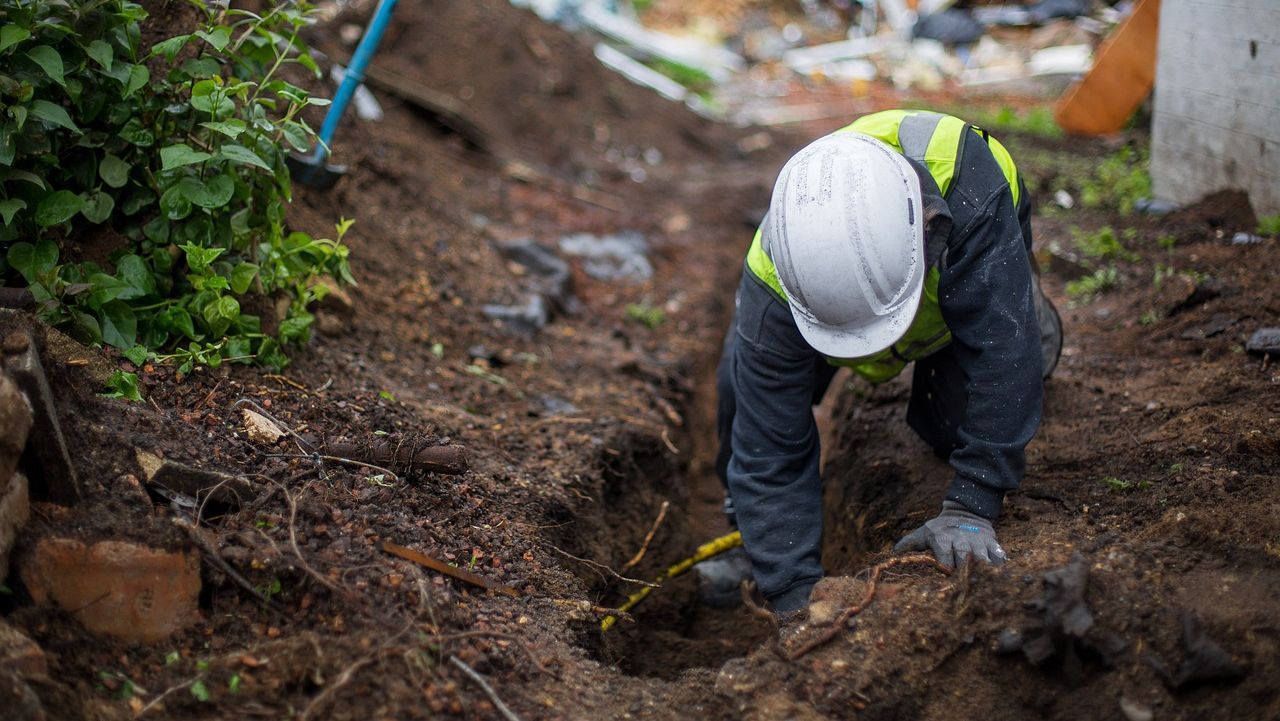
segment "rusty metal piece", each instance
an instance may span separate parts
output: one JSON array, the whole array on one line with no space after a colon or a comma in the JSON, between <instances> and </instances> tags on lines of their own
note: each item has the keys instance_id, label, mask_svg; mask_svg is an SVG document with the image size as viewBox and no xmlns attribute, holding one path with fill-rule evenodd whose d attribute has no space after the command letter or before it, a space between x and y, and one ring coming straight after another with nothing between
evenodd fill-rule
<instances>
[{"instance_id":1,"label":"rusty metal piece","mask_svg":"<svg viewBox=\"0 0 1280 721\"><path fill-rule=\"evenodd\" d=\"M34 412L34 421L28 441L29 446L33 452L35 465L27 468L32 496L64 505L74 504L81 496L81 489L58 418L52 390L39 358L36 344L29 331L20 329L4 339L5 356L4 369L25 395Z\"/></svg>"},{"instance_id":2,"label":"rusty metal piece","mask_svg":"<svg viewBox=\"0 0 1280 721\"><path fill-rule=\"evenodd\" d=\"M515 589L491 580L474 573L451 565L418 551L401 546L385 540L381 546L383 551L470 584L479 587L512 597L519 597L519 593Z\"/></svg>"},{"instance_id":3,"label":"rusty metal piece","mask_svg":"<svg viewBox=\"0 0 1280 721\"><path fill-rule=\"evenodd\" d=\"M442 446L422 445L409 439L381 438L365 443L339 437L326 438L323 448L324 452L336 456L375 464L397 470L418 470L450 475L461 475L469 469L465 448L457 445Z\"/></svg>"}]
</instances>

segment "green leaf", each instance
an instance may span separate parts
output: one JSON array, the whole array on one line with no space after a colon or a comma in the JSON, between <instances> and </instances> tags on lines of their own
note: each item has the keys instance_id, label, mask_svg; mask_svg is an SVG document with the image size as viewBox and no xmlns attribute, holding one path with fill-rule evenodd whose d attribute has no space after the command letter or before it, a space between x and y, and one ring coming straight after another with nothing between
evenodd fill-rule
<instances>
[{"instance_id":1,"label":"green leaf","mask_svg":"<svg viewBox=\"0 0 1280 721\"><path fill-rule=\"evenodd\" d=\"M136 365L141 366L146 360L148 356L148 352L147 348L141 345L136 345L131 348L123 352L122 355Z\"/></svg>"},{"instance_id":2,"label":"green leaf","mask_svg":"<svg viewBox=\"0 0 1280 721\"><path fill-rule=\"evenodd\" d=\"M11 225L14 217L17 212L27 207L26 202L20 199L6 199L0 201L0 217L5 225Z\"/></svg>"},{"instance_id":3,"label":"green leaf","mask_svg":"<svg viewBox=\"0 0 1280 721\"><path fill-rule=\"evenodd\" d=\"M135 402L139 402L143 400L137 385L138 379L136 374L117 370L107 379L107 391L99 395L109 398L120 398ZM145 359L145 349L143 349Z\"/></svg>"},{"instance_id":4,"label":"green leaf","mask_svg":"<svg viewBox=\"0 0 1280 721\"><path fill-rule=\"evenodd\" d=\"M145 65L138 64L132 67L125 87L122 93L122 98L128 98L139 89L147 84L150 79L150 75L149 71Z\"/></svg>"},{"instance_id":5,"label":"green leaf","mask_svg":"<svg viewBox=\"0 0 1280 721\"><path fill-rule=\"evenodd\" d=\"M193 208L190 201L185 198L177 185L168 189L161 197L159 202L161 209L170 220L180 220L188 216Z\"/></svg>"},{"instance_id":6,"label":"green leaf","mask_svg":"<svg viewBox=\"0 0 1280 721\"><path fill-rule=\"evenodd\" d=\"M155 136L153 132L147 128L136 118L131 118L120 131L119 136L123 139L131 143L140 147L149 147L155 143Z\"/></svg>"},{"instance_id":7,"label":"green leaf","mask_svg":"<svg viewBox=\"0 0 1280 721\"><path fill-rule=\"evenodd\" d=\"M34 185L41 189L46 189L47 187L42 178L36 174L25 171L13 169L0 169L0 181L8 181L10 180L26 182Z\"/></svg>"},{"instance_id":8,"label":"green leaf","mask_svg":"<svg viewBox=\"0 0 1280 721\"><path fill-rule=\"evenodd\" d=\"M105 41L99 39L91 42L85 49L87 54L105 70L110 70L114 60L114 53L112 47Z\"/></svg>"},{"instance_id":9,"label":"green leaf","mask_svg":"<svg viewBox=\"0 0 1280 721\"><path fill-rule=\"evenodd\" d=\"M198 178L191 176L183 178L177 186L185 198L195 205L204 208L217 208L226 204L231 198L234 192L234 182L230 176L221 174L203 182Z\"/></svg>"},{"instance_id":10,"label":"green leaf","mask_svg":"<svg viewBox=\"0 0 1280 721\"><path fill-rule=\"evenodd\" d=\"M236 294L245 294L259 272L259 266L251 263L240 263L233 269L230 282L231 288Z\"/></svg>"},{"instance_id":11,"label":"green leaf","mask_svg":"<svg viewBox=\"0 0 1280 721\"><path fill-rule=\"evenodd\" d=\"M37 45L29 50L26 55L44 70L58 84L65 87L64 68L62 58L54 48L46 45Z\"/></svg>"},{"instance_id":12,"label":"green leaf","mask_svg":"<svg viewBox=\"0 0 1280 721\"><path fill-rule=\"evenodd\" d=\"M30 37L30 32L24 28L14 25L7 25L0 29L0 51L5 50L14 45Z\"/></svg>"},{"instance_id":13,"label":"green leaf","mask_svg":"<svg viewBox=\"0 0 1280 721\"><path fill-rule=\"evenodd\" d=\"M245 122L235 118L224 121L218 121L202 122L201 126L223 134L234 139L244 132L246 128Z\"/></svg>"},{"instance_id":14,"label":"green leaf","mask_svg":"<svg viewBox=\"0 0 1280 721\"><path fill-rule=\"evenodd\" d=\"M100 326L96 318L89 314L76 309L71 309L72 323L70 335L74 338L85 345L98 344L102 342L102 334Z\"/></svg>"},{"instance_id":15,"label":"green leaf","mask_svg":"<svg viewBox=\"0 0 1280 721\"><path fill-rule=\"evenodd\" d=\"M129 254L120 258L117 264L117 277L123 282L138 292L136 298L155 294L157 289L154 277L145 260L135 254Z\"/></svg>"},{"instance_id":16,"label":"green leaf","mask_svg":"<svg viewBox=\"0 0 1280 721\"><path fill-rule=\"evenodd\" d=\"M21 130L25 125L26 120L28 116L28 109L24 106L10 106L7 111L9 115L13 118L17 129Z\"/></svg>"},{"instance_id":17,"label":"green leaf","mask_svg":"<svg viewBox=\"0 0 1280 721\"><path fill-rule=\"evenodd\" d=\"M293 121L289 121L284 123L281 129L285 138L294 149L300 152L306 152L310 147L310 141L313 134L309 129Z\"/></svg>"},{"instance_id":18,"label":"green leaf","mask_svg":"<svg viewBox=\"0 0 1280 721\"><path fill-rule=\"evenodd\" d=\"M34 219L40 227L49 227L66 222L83 209L84 201L76 194L67 190L59 190L42 198L35 211Z\"/></svg>"},{"instance_id":19,"label":"green leaf","mask_svg":"<svg viewBox=\"0 0 1280 721\"><path fill-rule=\"evenodd\" d=\"M178 53L191 37L191 34L175 36L159 42L153 45L150 51L151 55L163 55L168 61L172 62Z\"/></svg>"},{"instance_id":20,"label":"green leaf","mask_svg":"<svg viewBox=\"0 0 1280 721\"><path fill-rule=\"evenodd\" d=\"M246 164L261 168L268 171L272 170L271 166L255 153L244 146L233 144L225 144L219 150L219 157L239 163Z\"/></svg>"},{"instance_id":21,"label":"green leaf","mask_svg":"<svg viewBox=\"0 0 1280 721\"><path fill-rule=\"evenodd\" d=\"M54 103L41 99L32 100L30 108L30 114L39 119L76 132L80 131L79 127L73 122L65 109Z\"/></svg>"},{"instance_id":22,"label":"green leaf","mask_svg":"<svg viewBox=\"0 0 1280 721\"><path fill-rule=\"evenodd\" d=\"M216 50L220 52L226 47L230 40L231 30L228 26L219 26L208 32L198 31L195 35L206 41Z\"/></svg>"},{"instance_id":23,"label":"green leaf","mask_svg":"<svg viewBox=\"0 0 1280 721\"><path fill-rule=\"evenodd\" d=\"M126 283L113 276L100 272L90 274L88 281L91 289L86 302L89 306L95 308L102 308L105 304L122 299L131 299L139 296L138 292Z\"/></svg>"},{"instance_id":24,"label":"green leaf","mask_svg":"<svg viewBox=\"0 0 1280 721\"><path fill-rule=\"evenodd\" d=\"M59 256L57 245L52 240L44 239L34 245L26 242L19 242L9 248L6 258L9 265L19 271L29 283L35 283L39 275L45 274L52 270L56 264Z\"/></svg>"},{"instance_id":25,"label":"green leaf","mask_svg":"<svg viewBox=\"0 0 1280 721\"><path fill-rule=\"evenodd\" d=\"M131 168L130 164L115 155L108 153L101 158L99 165L99 176L107 185L113 188L121 188L127 183L129 172Z\"/></svg>"},{"instance_id":26,"label":"green leaf","mask_svg":"<svg viewBox=\"0 0 1280 721\"><path fill-rule=\"evenodd\" d=\"M160 150L163 171L192 164L203 162L212 158L211 154L202 151L198 151L183 143L166 146Z\"/></svg>"},{"instance_id":27,"label":"green leaf","mask_svg":"<svg viewBox=\"0 0 1280 721\"><path fill-rule=\"evenodd\" d=\"M13 123L0 123L0 165L10 166L16 158L16 129Z\"/></svg>"},{"instance_id":28,"label":"green leaf","mask_svg":"<svg viewBox=\"0 0 1280 721\"><path fill-rule=\"evenodd\" d=\"M137 321L133 311L127 304L117 299L104 305L100 319L101 323L103 342L123 350L131 348L136 342Z\"/></svg>"},{"instance_id":29,"label":"green leaf","mask_svg":"<svg viewBox=\"0 0 1280 721\"><path fill-rule=\"evenodd\" d=\"M114 200L112 196L102 190L98 190L81 197L84 203L80 211L83 216L92 223L97 224L105 222L109 217L114 208Z\"/></svg>"}]
</instances>

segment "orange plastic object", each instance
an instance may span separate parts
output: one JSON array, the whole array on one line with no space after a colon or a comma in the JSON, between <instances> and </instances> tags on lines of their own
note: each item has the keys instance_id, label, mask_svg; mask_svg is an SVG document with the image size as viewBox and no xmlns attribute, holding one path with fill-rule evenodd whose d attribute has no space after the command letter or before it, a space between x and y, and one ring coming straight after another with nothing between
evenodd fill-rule
<instances>
[{"instance_id":1,"label":"orange plastic object","mask_svg":"<svg viewBox=\"0 0 1280 721\"><path fill-rule=\"evenodd\" d=\"M1130 16L1119 25L1097 50L1095 64L1084 77L1066 90L1055 107L1055 120L1068 134L1099 135L1120 131L1153 88L1156 72L1159 0L1139 0Z\"/></svg>"}]
</instances>

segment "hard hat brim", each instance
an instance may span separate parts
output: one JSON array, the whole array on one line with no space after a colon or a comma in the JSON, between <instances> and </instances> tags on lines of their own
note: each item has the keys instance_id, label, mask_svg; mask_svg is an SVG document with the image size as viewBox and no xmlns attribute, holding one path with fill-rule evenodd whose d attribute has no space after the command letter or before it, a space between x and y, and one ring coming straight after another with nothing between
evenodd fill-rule
<instances>
[{"instance_id":1,"label":"hard hat brim","mask_svg":"<svg viewBox=\"0 0 1280 721\"><path fill-rule=\"evenodd\" d=\"M789 304L792 315L802 336L809 345L825 356L841 359L856 359L869 357L887 349L902 338L910 328L918 311L923 293L923 282L916 286L911 295L895 312L878 318L871 325L853 323L846 326L836 326L820 323L798 310L795 304Z\"/></svg>"}]
</instances>

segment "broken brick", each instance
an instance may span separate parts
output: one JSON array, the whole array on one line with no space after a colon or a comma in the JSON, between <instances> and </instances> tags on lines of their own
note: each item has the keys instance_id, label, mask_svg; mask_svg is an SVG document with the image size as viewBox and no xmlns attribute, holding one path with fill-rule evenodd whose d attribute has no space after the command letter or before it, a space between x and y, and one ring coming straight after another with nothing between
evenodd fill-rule
<instances>
[{"instance_id":1,"label":"broken brick","mask_svg":"<svg viewBox=\"0 0 1280 721\"><path fill-rule=\"evenodd\" d=\"M193 550L165 551L126 541L108 540L87 545L78 539L47 537L39 541L32 552L21 560L19 570L22 579L36 604L55 604L70 611L88 630L129 640L147 643L162 639L198 620L197 601L201 586L199 558Z\"/></svg>"},{"instance_id":2,"label":"broken brick","mask_svg":"<svg viewBox=\"0 0 1280 721\"><path fill-rule=\"evenodd\" d=\"M24 677L45 676L48 670L46 657L40 646L17 629L0 620L0 670L10 671Z\"/></svg>"}]
</instances>

